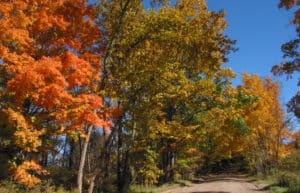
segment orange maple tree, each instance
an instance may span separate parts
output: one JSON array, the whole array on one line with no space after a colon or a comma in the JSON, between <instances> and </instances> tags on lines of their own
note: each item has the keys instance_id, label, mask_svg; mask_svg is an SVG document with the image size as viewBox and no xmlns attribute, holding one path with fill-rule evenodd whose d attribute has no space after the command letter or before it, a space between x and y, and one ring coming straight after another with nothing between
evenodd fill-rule
<instances>
[{"instance_id":1,"label":"orange maple tree","mask_svg":"<svg viewBox=\"0 0 300 193\"><path fill-rule=\"evenodd\" d=\"M20 152L24 152L28 155L32 152L38 152L42 145L41 137L45 135L57 135L78 132L84 135L86 126L91 126L107 128L111 125L107 119L108 114L104 111L103 98L97 95L101 69L101 47L99 42L101 37L101 31L94 22L96 15L94 8L84 0L51 0L47 1L37 0L5 0L0 2L0 58L5 72L6 84L5 98L9 101L0 107L0 112L7 117L8 126L13 131L14 139L13 143L18 146ZM31 155L18 158L11 166L14 172L14 179L28 186L32 186L40 181L37 177L26 172L33 171L39 175L47 173L38 164L36 158ZM48 124L54 125L51 130L44 126Z\"/></svg>"}]
</instances>

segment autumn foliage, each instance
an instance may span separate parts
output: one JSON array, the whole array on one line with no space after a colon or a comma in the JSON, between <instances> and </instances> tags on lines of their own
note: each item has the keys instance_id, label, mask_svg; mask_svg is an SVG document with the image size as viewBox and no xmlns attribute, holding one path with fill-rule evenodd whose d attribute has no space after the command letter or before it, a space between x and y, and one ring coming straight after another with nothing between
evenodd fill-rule
<instances>
[{"instance_id":1,"label":"autumn foliage","mask_svg":"<svg viewBox=\"0 0 300 193\"><path fill-rule=\"evenodd\" d=\"M85 1L37 1L33 0L25 1L1 1L0 6L1 15L0 24L1 28L0 37L0 57L3 62L2 67L6 75L4 84L6 85L4 96L7 100L1 109L7 120L7 126L13 129L13 139L11 143L15 144L21 151L29 152L38 152L42 147L42 137L54 135L68 134L74 132L85 134L84 125L93 125L97 127L108 127L108 123L104 118L105 114L102 97L97 95L97 85L100 80L100 47L97 47L97 42L101 36L100 30L93 22L95 12L93 7L87 6ZM39 174L44 173L36 162L30 161L33 156L23 156L16 159L15 179L30 186L40 181L34 175L26 174L27 169ZM49 124L53 128L49 130Z\"/></svg>"},{"instance_id":2,"label":"autumn foliage","mask_svg":"<svg viewBox=\"0 0 300 193\"><path fill-rule=\"evenodd\" d=\"M261 79L259 76L255 75L243 74L243 86L240 87L241 91L249 95L257 96L257 99L253 103L244 110L244 115L247 125L252 131L245 141L247 148L248 159L253 170L264 173L268 172L269 168L278 163L280 159L284 158L290 153L290 149L282 141L291 137L284 122L284 112L279 102L279 85L270 78Z\"/></svg>"},{"instance_id":3,"label":"autumn foliage","mask_svg":"<svg viewBox=\"0 0 300 193\"><path fill-rule=\"evenodd\" d=\"M51 184L71 189L77 185L79 192L110 191L126 192L130 184L143 184L150 185L172 181L182 178L191 178L195 173L210 169L225 161L243 158L243 164L250 170L260 172L268 172L270 165L275 165L292 150L290 144L283 143L284 138L297 143L299 135L291 136L284 122L284 113L278 99L280 90L278 84L269 78L263 79L255 75L244 74L242 86L234 87L231 82L235 75L231 69L223 66L227 59L228 53L235 50L233 41L223 34L227 25L224 12L208 11L205 0L181 0L171 3L167 0L152 1L152 7L146 10L140 0L89 1L85 0L1 0L0 5L0 179L11 179L29 188L33 188L41 182L50 180Z\"/></svg>"}]
</instances>

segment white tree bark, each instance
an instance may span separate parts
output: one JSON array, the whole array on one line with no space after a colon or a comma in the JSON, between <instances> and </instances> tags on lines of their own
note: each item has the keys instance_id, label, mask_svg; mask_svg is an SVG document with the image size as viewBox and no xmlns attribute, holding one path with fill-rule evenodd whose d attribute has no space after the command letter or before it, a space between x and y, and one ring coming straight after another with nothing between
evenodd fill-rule
<instances>
[{"instance_id":1,"label":"white tree bark","mask_svg":"<svg viewBox=\"0 0 300 193\"><path fill-rule=\"evenodd\" d=\"M86 157L88 146L90 138L91 132L93 128L93 125L92 125L88 127L87 135L84 141L84 144L81 155L80 163L78 171L77 180L77 187L79 191L79 193L82 193L83 176L84 169Z\"/></svg>"}]
</instances>

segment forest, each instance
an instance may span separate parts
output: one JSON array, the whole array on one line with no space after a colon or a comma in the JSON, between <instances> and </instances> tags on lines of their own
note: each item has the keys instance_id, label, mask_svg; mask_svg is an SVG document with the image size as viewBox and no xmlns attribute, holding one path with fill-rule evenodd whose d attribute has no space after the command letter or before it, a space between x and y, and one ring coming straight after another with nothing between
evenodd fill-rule
<instances>
[{"instance_id":1,"label":"forest","mask_svg":"<svg viewBox=\"0 0 300 193\"><path fill-rule=\"evenodd\" d=\"M151 0L151 7L146 8L142 0L0 0L0 193L42 192L53 193L71 192L86 193L133 193L132 186L156 186L181 180L190 180L209 173L222 172L233 166L239 172L262 176L277 173L284 185L293 183L294 193L300 191L300 131L293 129L293 124L280 102L280 84L270 77L264 77L244 72L241 85L233 86L232 81L236 75L231 68L225 66L229 53L238 52L234 40L224 34L227 24L224 11L212 11L208 9L206 0ZM287 76L300 72L299 36L281 46L285 61L269 70L275 75ZM297 34L300 35L300 9L294 0L280 0L278 8L294 10L295 17L291 22L296 28ZM288 113L300 120L300 96L299 92L288 103Z\"/></svg>"}]
</instances>

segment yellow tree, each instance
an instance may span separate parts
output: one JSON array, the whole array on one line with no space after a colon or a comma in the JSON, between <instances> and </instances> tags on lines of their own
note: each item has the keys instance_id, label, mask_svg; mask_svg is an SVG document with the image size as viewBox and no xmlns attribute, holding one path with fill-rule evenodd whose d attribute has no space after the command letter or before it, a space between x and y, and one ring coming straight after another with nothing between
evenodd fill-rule
<instances>
[{"instance_id":1,"label":"yellow tree","mask_svg":"<svg viewBox=\"0 0 300 193\"><path fill-rule=\"evenodd\" d=\"M197 145L192 139L195 133L201 134L200 130L206 129L200 126L196 119L200 117L201 112L208 111L214 106L214 101L221 92L216 92L218 88L215 83L217 74L223 72L221 65L226 61L226 55L232 48L231 46L233 42L222 34L226 26L223 12L208 11L205 0L179 0L172 4L168 1L162 1L153 8L145 11L140 1L103 1L99 8L101 15L99 23L105 30L104 46L109 49L103 57L104 75L107 80L105 85L107 93L112 100L112 104L117 102L124 111L125 116L113 125L118 132L114 132L119 140L118 165L126 168L130 157L134 163L146 159L153 164L158 163L154 166L137 168L133 171L141 172L142 176L150 176L148 181L155 182L163 169L165 180L172 180L177 162L185 157L184 151ZM120 168L118 176L122 180L126 179L125 169ZM230 73L224 73L220 78L229 78L234 76L230 70L223 70ZM129 152L140 156L128 156Z\"/></svg>"},{"instance_id":2,"label":"yellow tree","mask_svg":"<svg viewBox=\"0 0 300 193\"><path fill-rule=\"evenodd\" d=\"M251 105L244 109L244 115L247 125L251 130L251 132L246 139L247 151L247 157L251 168L257 172L267 173L272 165L276 165L280 158L286 155L285 146L283 142L284 138L288 137L289 133L284 123L284 112L278 99L280 90L277 82L275 82L270 78L261 79L258 75L250 75L246 73L243 76L243 85L239 87L241 92L257 97L257 100Z\"/></svg>"}]
</instances>

